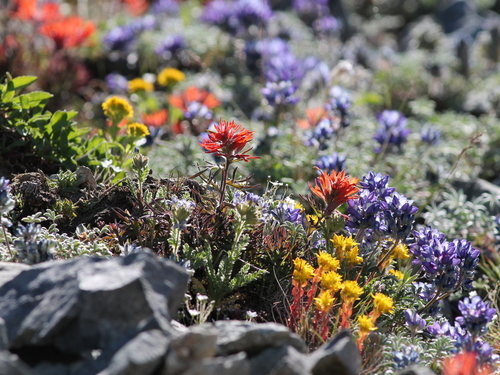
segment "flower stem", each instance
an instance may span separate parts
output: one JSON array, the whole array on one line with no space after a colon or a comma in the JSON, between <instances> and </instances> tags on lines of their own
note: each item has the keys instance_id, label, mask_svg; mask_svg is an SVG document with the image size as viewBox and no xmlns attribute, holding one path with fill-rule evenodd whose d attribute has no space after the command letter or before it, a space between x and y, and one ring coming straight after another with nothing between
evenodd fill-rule
<instances>
[{"instance_id":1,"label":"flower stem","mask_svg":"<svg viewBox=\"0 0 500 375\"><path fill-rule=\"evenodd\" d=\"M221 207L224 202L226 186L227 186L227 180L229 169L229 167L231 163L229 159L230 158L225 157L225 163L223 172L221 180L220 193L219 207Z\"/></svg>"}]
</instances>

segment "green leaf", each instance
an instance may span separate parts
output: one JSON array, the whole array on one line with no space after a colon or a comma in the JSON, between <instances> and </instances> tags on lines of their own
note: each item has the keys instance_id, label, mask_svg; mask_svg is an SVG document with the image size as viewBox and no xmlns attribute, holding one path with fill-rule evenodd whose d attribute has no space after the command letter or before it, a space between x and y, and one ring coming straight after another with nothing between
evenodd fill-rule
<instances>
[{"instance_id":1,"label":"green leaf","mask_svg":"<svg viewBox=\"0 0 500 375\"><path fill-rule=\"evenodd\" d=\"M30 85L37 80L37 77L33 76L21 76L15 78L8 82L7 87L7 91L15 91L20 90Z\"/></svg>"}]
</instances>

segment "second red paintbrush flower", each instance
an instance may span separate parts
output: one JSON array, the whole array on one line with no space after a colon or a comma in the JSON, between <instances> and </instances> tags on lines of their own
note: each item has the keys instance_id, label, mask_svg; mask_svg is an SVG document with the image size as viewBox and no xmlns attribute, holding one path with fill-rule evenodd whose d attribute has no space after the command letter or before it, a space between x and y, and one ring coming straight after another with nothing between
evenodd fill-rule
<instances>
[{"instance_id":1,"label":"second red paintbrush flower","mask_svg":"<svg viewBox=\"0 0 500 375\"><path fill-rule=\"evenodd\" d=\"M251 159L256 159L260 157L256 156L251 156L245 153L250 152L251 148L244 150L247 145L253 138L253 131L249 131L233 121L229 122L222 120L219 123L214 125L215 130L209 130L207 137L203 142L200 142L200 146L204 148L206 153L215 153L215 155L224 157L229 161L243 160L247 162Z\"/></svg>"},{"instance_id":2,"label":"second red paintbrush flower","mask_svg":"<svg viewBox=\"0 0 500 375\"><path fill-rule=\"evenodd\" d=\"M309 187L314 194L322 199L326 203L325 214L332 214L337 207L351 199L357 198L356 193L360 190L356 186L358 179L354 177L346 176L345 171L337 172L334 169L330 174L324 170L316 180L316 186L314 186L309 183Z\"/></svg>"}]
</instances>

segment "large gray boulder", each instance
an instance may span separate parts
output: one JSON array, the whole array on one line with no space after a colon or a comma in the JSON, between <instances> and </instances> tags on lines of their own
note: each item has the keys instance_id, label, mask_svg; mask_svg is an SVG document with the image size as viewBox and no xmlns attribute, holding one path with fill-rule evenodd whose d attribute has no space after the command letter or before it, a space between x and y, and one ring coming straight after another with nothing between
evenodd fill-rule
<instances>
[{"instance_id":1,"label":"large gray boulder","mask_svg":"<svg viewBox=\"0 0 500 375\"><path fill-rule=\"evenodd\" d=\"M340 332L330 341L326 343L313 352L309 357L310 372L314 375L358 375L361 371L361 358L356 343L351 336L349 332L345 330Z\"/></svg>"},{"instance_id":2,"label":"large gray boulder","mask_svg":"<svg viewBox=\"0 0 500 375\"><path fill-rule=\"evenodd\" d=\"M50 373L46 363L53 364L54 369L62 364L74 374L94 374L106 368L113 355L129 341L144 331L158 330L167 337L176 335L169 322L175 315L183 299L189 277L186 270L175 264L143 251L123 257L108 259L85 257L43 263L22 271L0 287L0 316L5 322L7 349L16 354L29 365L45 369L42 373ZM137 336L136 345L143 345L146 336ZM128 362L141 361L137 358L130 357ZM132 351L124 349L123 357Z\"/></svg>"}]
</instances>

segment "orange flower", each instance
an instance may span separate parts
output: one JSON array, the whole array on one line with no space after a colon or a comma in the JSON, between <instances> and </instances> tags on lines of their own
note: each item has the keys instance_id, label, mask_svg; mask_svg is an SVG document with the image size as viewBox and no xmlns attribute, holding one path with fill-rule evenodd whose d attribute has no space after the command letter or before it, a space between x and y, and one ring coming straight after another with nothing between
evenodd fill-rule
<instances>
[{"instance_id":1,"label":"orange flower","mask_svg":"<svg viewBox=\"0 0 500 375\"><path fill-rule=\"evenodd\" d=\"M59 11L59 5L55 2L46 2L38 6L38 0L15 0L15 11L10 15L14 18L17 18L24 21L32 21L34 20L43 23L56 20L62 18L62 16Z\"/></svg>"},{"instance_id":2,"label":"orange flower","mask_svg":"<svg viewBox=\"0 0 500 375\"><path fill-rule=\"evenodd\" d=\"M168 111L166 109L162 109L160 110L149 114L145 114L145 113L141 115L142 121L146 126L151 127L157 128L165 124L167 120L168 115Z\"/></svg>"},{"instance_id":3,"label":"orange flower","mask_svg":"<svg viewBox=\"0 0 500 375\"><path fill-rule=\"evenodd\" d=\"M476 354L475 352L466 352L457 354L453 357L449 357L444 360L442 366L444 375L487 375L492 374L491 368L487 365L485 365L480 368L477 363Z\"/></svg>"},{"instance_id":4,"label":"orange flower","mask_svg":"<svg viewBox=\"0 0 500 375\"><path fill-rule=\"evenodd\" d=\"M301 119L297 120L297 124L298 124L300 128L305 129L314 128L321 120L325 115L326 114L326 110L322 107L316 107L314 108L310 108L306 110L306 113L307 119Z\"/></svg>"},{"instance_id":5,"label":"orange flower","mask_svg":"<svg viewBox=\"0 0 500 375\"><path fill-rule=\"evenodd\" d=\"M184 111L184 112L188 110L188 105L193 102L199 102L204 105L209 109L213 109L222 103L212 94L204 90L202 90L194 86L189 86L184 92L179 95L172 95L168 98L171 105L180 109Z\"/></svg>"},{"instance_id":6,"label":"orange flower","mask_svg":"<svg viewBox=\"0 0 500 375\"><path fill-rule=\"evenodd\" d=\"M208 138L199 144L204 148L206 153L215 153L216 156L223 156L230 162L231 162L237 159L241 159L247 162L251 159L255 159L260 157L244 154L252 149L243 150L253 138L253 132L246 129L232 121L228 123L227 121L221 120L219 124L214 124L216 131L208 131Z\"/></svg>"},{"instance_id":7,"label":"orange flower","mask_svg":"<svg viewBox=\"0 0 500 375\"><path fill-rule=\"evenodd\" d=\"M87 38L93 34L96 28L93 22L83 20L77 16L71 16L64 19L44 24L39 28L39 32L44 35L53 39L57 49L69 48L81 45Z\"/></svg>"},{"instance_id":8,"label":"orange flower","mask_svg":"<svg viewBox=\"0 0 500 375\"><path fill-rule=\"evenodd\" d=\"M326 205L325 213L330 214L334 212L337 207L351 199L357 199L356 193L360 190L356 186L359 180L354 177L346 176L344 171L338 172L334 170L329 173L323 170L320 175L316 180L316 187L309 183L309 187L313 193L324 201Z\"/></svg>"},{"instance_id":9,"label":"orange flower","mask_svg":"<svg viewBox=\"0 0 500 375\"><path fill-rule=\"evenodd\" d=\"M137 16L141 15L147 10L148 6L148 1L144 0L122 0L122 2L126 4L128 10L132 15Z\"/></svg>"}]
</instances>

